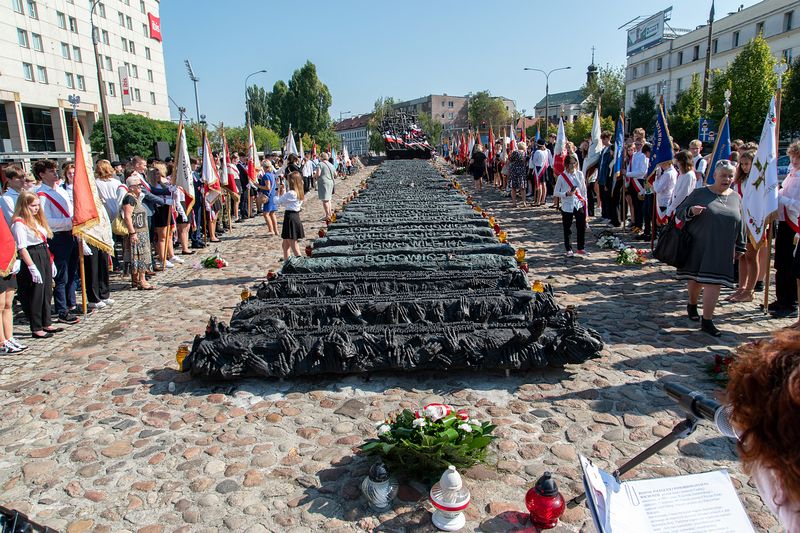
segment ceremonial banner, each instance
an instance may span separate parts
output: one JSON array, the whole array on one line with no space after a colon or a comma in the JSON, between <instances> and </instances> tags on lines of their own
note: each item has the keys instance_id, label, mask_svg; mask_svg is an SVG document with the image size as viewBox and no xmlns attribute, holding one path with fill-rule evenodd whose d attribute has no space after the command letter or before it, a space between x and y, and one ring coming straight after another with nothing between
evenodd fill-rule
<instances>
[{"instance_id":1,"label":"ceremonial banner","mask_svg":"<svg viewBox=\"0 0 800 533\"><path fill-rule=\"evenodd\" d=\"M343 144L343 160L346 166L350 161L349 154L347 149L346 144Z\"/></svg>"},{"instance_id":2,"label":"ceremonial banner","mask_svg":"<svg viewBox=\"0 0 800 533\"><path fill-rule=\"evenodd\" d=\"M658 107L658 113L655 128L651 154L646 179L652 183L655 177L655 173L659 164L673 160L674 155L672 141L669 132L664 107L663 96Z\"/></svg>"},{"instance_id":3,"label":"ceremonial banner","mask_svg":"<svg viewBox=\"0 0 800 533\"><path fill-rule=\"evenodd\" d=\"M238 199L239 197L237 182L239 178L238 170L235 165L231 164L230 158L230 154L224 130L222 127L221 132L222 145L223 151L221 162L222 169L221 171L220 180L223 186L228 189L231 194Z\"/></svg>"},{"instance_id":4,"label":"ceremonial banner","mask_svg":"<svg viewBox=\"0 0 800 533\"><path fill-rule=\"evenodd\" d=\"M564 161L567 154L567 141L562 117L560 117L556 140L553 152L554 157L553 170L556 176L563 174L565 168Z\"/></svg>"},{"instance_id":5,"label":"ceremonial banner","mask_svg":"<svg viewBox=\"0 0 800 533\"><path fill-rule=\"evenodd\" d=\"M470 131L469 131L468 152L468 157L470 157L471 159L474 149L475 143L475 139L472 132Z\"/></svg>"},{"instance_id":6,"label":"ceremonial banner","mask_svg":"<svg viewBox=\"0 0 800 533\"><path fill-rule=\"evenodd\" d=\"M712 157L711 164L707 166L705 173L705 178L706 184L714 184L713 170L719 160L730 160L731 150L731 144L729 123L727 113L723 118L718 134L716 138Z\"/></svg>"},{"instance_id":7,"label":"ceremonial banner","mask_svg":"<svg viewBox=\"0 0 800 533\"><path fill-rule=\"evenodd\" d=\"M621 112L621 114L617 121L614 136L614 155L612 167L612 175L615 180L621 175L624 162L624 116Z\"/></svg>"},{"instance_id":8,"label":"ceremonial banner","mask_svg":"<svg viewBox=\"0 0 800 533\"><path fill-rule=\"evenodd\" d=\"M179 128L177 137L173 184L182 191L185 197L185 204L184 208L187 215L190 213L195 202L195 192L190 160L186 140L184 125L182 121L179 124Z\"/></svg>"},{"instance_id":9,"label":"ceremonial banner","mask_svg":"<svg viewBox=\"0 0 800 533\"><path fill-rule=\"evenodd\" d=\"M0 244L0 274L4 277L10 275L15 263L17 259L17 245L4 216L0 216Z\"/></svg>"},{"instance_id":10,"label":"ceremonial banner","mask_svg":"<svg viewBox=\"0 0 800 533\"><path fill-rule=\"evenodd\" d=\"M490 162L493 162L496 156L495 147L495 141L492 128L490 125L488 141L489 145L489 158Z\"/></svg>"},{"instance_id":11,"label":"ceremonial banner","mask_svg":"<svg viewBox=\"0 0 800 533\"><path fill-rule=\"evenodd\" d=\"M537 141L541 139L539 126L537 123L537 126L536 135L534 140Z\"/></svg>"},{"instance_id":12,"label":"ceremonial banner","mask_svg":"<svg viewBox=\"0 0 800 533\"><path fill-rule=\"evenodd\" d=\"M255 144L252 126L248 123L249 137L247 170L248 178L250 183L256 183L256 173L258 168L260 168L260 163Z\"/></svg>"},{"instance_id":13,"label":"ceremonial banner","mask_svg":"<svg viewBox=\"0 0 800 533\"><path fill-rule=\"evenodd\" d=\"M74 208L72 220L73 226L72 231L73 235L84 240L88 244L109 254L114 255L114 246L110 221L106 210L99 197L96 186L91 159L91 152L85 144L79 122L73 118L73 129L75 136L75 175L73 183L73 204Z\"/></svg>"},{"instance_id":14,"label":"ceremonial banner","mask_svg":"<svg viewBox=\"0 0 800 533\"><path fill-rule=\"evenodd\" d=\"M512 151L516 149L515 128L512 126L509 128L510 132L509 151Z\"/></svg>"},{"instance_id":15,"label":"ceremonial banner","mask_svg":"<svg viewBox=\"0 0 800 533\"><path fill-rule=\"evenodd\" d=\"M778 208L778 185L776 131L776 103L773 95L763 127L758 149L755 156L749 176L743 188L743 202L744 220L749 238L754 247L759 248L765 240L765 226L776 217Z\"/></svg>"},{"instance_id":16,"label":"ceremonial banner","mask_svg":"<svg viewBox=\"0 0 800 533\"><path fill-rule=\"evenodd\" d=\"M291 154L299 155L297 147L294 140L292 130L290 125L288 133L284 150L284 157L289 158L287 157Z\"/></svg>"},{"instance_id":17,"label":"ceremonial banner","mask_svg":"<svg viewBox=\"0 0 800 533\"><path fill-rule=\"evenodd\" d=\"M206 207L209 209L221 194L220 179L216 165L213 158L213 155L208 137L205 131L203 133L203 150L202 173L202 180L204 187Z\"/></svg>"},{"instance_id":18,"label":"ceremonial banner","mask_svg":"<svg viewBox=\"0 0 800 533\"><path fill-rule=\"evenodd\" d=\"M331 148L331 156L333 160L333 165L335 170L338 170L339 164L339 162L336 153L335 148Z\"/></svg>"},{"instance_id":19,"label":"ceremonial banner","mask_svg":"<svg viewBox=\"0 0 800 533\"><path fill-rule=\"evenodd\" d=\"M583 173L587 182L587 184L592 173L596 171L603 148L600 138L601 130L601 126L599 114L599 109L595 109L593 124L591 132L591 142L586 156L583 163Z\"/></svg>"}]
</instances>

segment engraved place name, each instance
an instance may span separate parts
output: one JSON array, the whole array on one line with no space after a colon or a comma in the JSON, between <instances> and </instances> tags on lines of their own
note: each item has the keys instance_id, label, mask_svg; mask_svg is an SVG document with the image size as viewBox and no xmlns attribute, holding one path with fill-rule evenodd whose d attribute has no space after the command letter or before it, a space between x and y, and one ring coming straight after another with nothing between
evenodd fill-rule
<instances>
[{"instance_id":1,"label":"engraved place name","mask_svg":"<svg viewBox=\"0 0 800 533\"><path fill-rule=\"evenodd\" d=\"M465 233L471 233L490 236L494 234L488 226L482 227L477 227L473 224L463 223L459 224L453 223L445 223L437 224L433 230L430 224L407 223L409 224L403 224L403 232L383 231L372 231L366 230L362 227L344 227L336 226L336 235L351 235L364 236L364 238L381 238L386 235L393 236L403 236L412 233L421 232L435 234L440 231L455 230L459 230Z\"/></svg>"},{"instance_id":2,"label":"engraved place name","mask_svg":"<svg viewBox=\"0 0 800 533\"><path fill-rule=\"evenodd\" d=\"M407 254L389 255L380 254L363 256L358 258L366 263L386 264L389 263L402 263L406 262L413 263L430 263L448 260L447 254L439 253L421 253L419 254Z\"/></svg>"},{"instance_id":3,"label":"engraved place name","mask_svg":"<svg viewBox=\"0 0 800 533\"><path fill-rule=\"evenodd\" d=\"M385 241L361 242L357 243L352 246L352 250L374 250L393 249L413 247L418 248L442 248L449 249L466 247L466 244L460 240L448 240L444 241L434 240L408 240L410 241L390 242Z\"/></svg>"}]
</instances>

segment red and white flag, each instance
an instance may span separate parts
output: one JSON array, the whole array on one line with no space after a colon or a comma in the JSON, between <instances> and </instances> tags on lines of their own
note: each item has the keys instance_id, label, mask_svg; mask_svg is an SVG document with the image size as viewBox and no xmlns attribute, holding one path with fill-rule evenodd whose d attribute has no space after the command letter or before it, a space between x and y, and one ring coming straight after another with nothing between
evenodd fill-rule
<instances>
[{"instance_id":1,"label":"red and white flag","mask_svg":"<svg viewBox=\"0 0 800 533\"><path fill-rule=\"evenodd\" d=\"M209 140L205 130L203 133L203 151L202 174L202 180L204 187L206 207L210 208L213 203L218 199L221 194L220 178L212 153Z\"/></svg>"},{"instance_id":2,"label":"red and white flag","mask_svg":"<svg viewBox=\"0 0 800 533\"><path fill-rule=\"evenodd\" d=\"M562 174L565 170L564 163L567 153L567 140L564 127L563 118L559 118L559 124L553 153L554 159L553 166L553 170L556 175Z\"/></svg>"},{"instance_id":3,"label":"red and white flag","mask_svg":"<svg viewBox=\"0 0 800 533\"><path fill-rule=\"evenodd\" d=\"M515 129L513 126L509 128L510 132L509 150L510 152L515 150L516 148Z\"/></svg>"},{"instance_id":4,"label":"red and white flag","mask_svg":"<svg viewBox=\"0 0 800 533\"><path fill-rule=\"evenodd\" d=\"M221 135L223 151L222 164L222 169L220 177L220 180L223 186L232 194L237 198L239 197L237 183L239 176L238 169L231 163L229 150L223 127Z\"/></svg>"},{"instance_id":5,"label":"red and white flag","mask_svg":"<svg viewBox=\"0 0 800 533\"><path fill-rule=\"evenodd\" d=\"M88 244L113 256L114 248L110 221L106 210L99 197L96 186L91 159L91 151L85 144L78 119L73 119L73 125L75 137L75 175L73 183L73 204L72 231L75 236L82 239Z\"/></svg>"},{"instance_id":6,"label":"red and white flag","mask_svg":"<svg viewBox=\"0 0 800 533\"><path fill-rule=\"evenodd\" d=\"M251 125L248 125L249 134L248 149L248 159L247 168L248 178L251 183L255 184L257 180L257 172L261 165L256 148L252 127Z\"/></svg>"},{"instance_id":7,"label":"red and white flag","mask_svg":"<svg viewBox=\"0 0 800 533\"><path fill-rule=\"evenodd\" d=\"M190 213L195 202L195 195L194 182L186 140L185 129L182 120L179 124L176 146L176 149L173 184L184 194L184 207L186 214Z\"/></svg>"}]
</instances>

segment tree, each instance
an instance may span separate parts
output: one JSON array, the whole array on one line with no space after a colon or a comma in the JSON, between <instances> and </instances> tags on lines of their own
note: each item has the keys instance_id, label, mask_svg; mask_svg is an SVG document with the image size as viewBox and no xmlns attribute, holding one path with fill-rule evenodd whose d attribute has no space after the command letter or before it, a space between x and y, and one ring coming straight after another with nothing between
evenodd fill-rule
<instances>
[{"instance_id":1,"label":"tree","mask_svg":"<svg viewBox=\"0 0 800 533\"><path fill-rule=\"evenodd\" d=\"M308 60L305 65L294 72L288 84L288 92L283 112L281 134L286 134L290 123L294 132L307 132L313 137L318 137L331 127L331 118L328 110L332 104L332 98L327 86L318 79L315 65Z\"/></svg>"},{"instance_id":2,"label":"tree","mask_svg":"<svg viewBox=\"0 0 800 533\"><path fill-rule=\"evenodd\" d=\"M476 127L487 128L491 126L497 127L509 124L511 119L504 102L500 97L492 97L489 91L480 91L476 93L468 95L468 114L469 120L473 128Z\"/></svg>"},{"instance_id":3,"label":"tree","mask_svg":"<svg viewBox=\"0 0 800 533\"><path fill-rule=\"evenodd\" d=\"M581 114L571 123L565 121L565 134L568 140L574 143L578 147L583 140L590 136L594 118L594 114ZM615 126L615 120L610 116L600 118L601 127L601 131L608 131L613 134Z\"/></svg>"},{"instance_id":4,"label":"tree","mask_svg":"<svg viewBox=\"0 0 800 533\"><path fill-rule=\"evenodd\" d=\"M690 141L696 138L701 111L702 89L699 77L696 73L692 78L690 86L685 90L680 92L668 115L668 124L670 133L674 141L683 147L687 147Z\"/></svg>"},{"instance_id":5,"label":"tree","mask_svg":"<svg viewBox=\"0 0 800 533\"><path fill-rule=\"evenodd\" d=\"M288 87L286 83L282 80L275 81L275 83L271 92L267 93L267 98L269 122L268 125L273 131L280 132L284 131L284 118L287 114L285 108L287 103ZM285 127L288 131L288 120Z\"/></svg>"},{"instance_id":6,"label":"tree","mask_svg":"<svg viewBox=\"0 0 800 533\"><path fill-rule=\"evenodd\" d=\"M793 63L790 70L784 76L782 94L782 98L781 121L780 126L782 132L787 133L790 138L800 136L800 56Z\"/></svg>"},{"instance_id":7,"label":"tree","mask_svg":"<svg viewBox=\"0 0 800 533\"><path fill-rule=\"evenodd\" d=\"M266 151L279 150L281 146L281 140L277 133L270 129L260 125L253 125L253 135L255 144L258 151ZM225 134L229 149L232 152L247 153L249 141L249 133L246 125L238 127L225 127ZM221 148L220 133L219 128L215 129L209 129L209 138L213 146L217 149Z\"/></svg>"},{"instance_id":8,"label":"tree","mask_svg":"<svg viewBox=\"0 0 800 533\"><path fill-rule=\"evenodd\" d=\"M171 152L174 152L176 146L178 125L170 121L151 119L137 114L121 114L117 115L109 115L112 137L117 155L120 160L128 159L134 156L139 156L147 158L156 156L153 150L154 143L158 141L164 141L169 143ZM95 149L103 148L102 157L107 158L108 156L105 152L106 140L103 128L98 126L102 123L102 115L91 132L90 142ZM199 144L199 138L192 129L187 127L186 132L187 145L190 153L195 153Z\"/></svg>"},{"instance_id":9,"label":"tree","mask_svg":"<svg viewBox=\"0 0 800 533\"><path fill-rule=\"evenodd\" d=\"M654 97L646 90L639 93L635 96L633 105L628 114L630 122L631 131L636 128L644 128L646 132L653 132L656 120L656 103Z\"/></svg>"},{"instance_id":10,"label":"tree","mask_svg":"<svg viewBox=\"0 0 800 533\"><path fill-rule=\"evenodd\" d=\"M615 119L619 117L621 109L621 105L625 97L625 66L616 67L606 66L599 69L596 77L582 87L587 99L585 109L587 113L593 114L598 100L602 94L601 105L601 113L605 116L610 116Z\"/></svg>"},{"instance_id":11,"label":"tree","mask_svg":"<svg viewBox=\"0 0 800 533\"><path fill-rule=\"evenodd\" d=\"M418 115L419 126L425 133L431 146L436 146L440 144L443 130L443 125L432 118L431 114L423 112Z\"/></svg>"},{"instance_id":12,"label":"tree","mask_svg":"<svg viewBox=\"0 0 800 533\"><path fill-rule=\"evenodd\" d=\"M376 153L384 152L385 148L382 123L385 116L391 114L394 109L395 100L391 97L380 97L375 101L372 115L368 122L369 138L369 150Z\"/></svg>"},{"instance_id":13,"label":"tree","mask_svg":"<svg viewBox=\"0 0 800 533\"><path fill-rule=\"evenodd\" d=\"M267 127L270 125L269 116L269 93L262 87L253 85L246 88L246 96L250 114L250 120L253 125L259 125Z\"/></svg>"}]
</instances>

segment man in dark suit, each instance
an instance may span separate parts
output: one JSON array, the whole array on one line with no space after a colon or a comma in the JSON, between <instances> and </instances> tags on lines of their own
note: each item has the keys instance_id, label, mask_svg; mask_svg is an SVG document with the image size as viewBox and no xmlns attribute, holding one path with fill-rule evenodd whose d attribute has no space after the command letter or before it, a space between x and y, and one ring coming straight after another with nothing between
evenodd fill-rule
<instances>
[{"instance_id":1,"label":"man in dark suit","mask_svg":"<svg viewBox=\"0 0 800 533\"><path fill-rule=\"evenodd\" d=\"M603 148L601 152L598 164L598 176L597 181L600 189L601 205L601 214L602 218L613 220L612 209L612 197L613 179L611 175L612 171L611 165L613 161L613 151L610 144L611 133L607 131L603 131L600 137Z\"/></svg>"}]
</instances>

